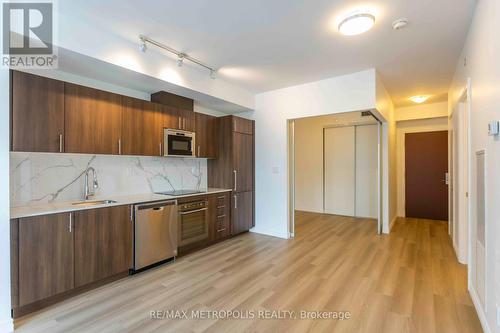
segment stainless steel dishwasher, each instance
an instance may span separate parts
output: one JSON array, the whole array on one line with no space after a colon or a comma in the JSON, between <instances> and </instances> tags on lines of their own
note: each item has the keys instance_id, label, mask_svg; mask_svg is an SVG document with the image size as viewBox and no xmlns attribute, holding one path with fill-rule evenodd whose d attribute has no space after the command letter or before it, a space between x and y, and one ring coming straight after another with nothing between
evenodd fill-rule
<instances>
[{"instance_id":1,"label":"stainless steel dishwasher","mask_svg":"<svg viewBox=\"0 0 500 333\"><path fill-rule=\"evenodd\" d=\"M134 205L134 209L134 272L147 267L165 262L173 258L177 255L178 241L178 223L177 202L174 200Z\"/></svg>"}]
</instances>

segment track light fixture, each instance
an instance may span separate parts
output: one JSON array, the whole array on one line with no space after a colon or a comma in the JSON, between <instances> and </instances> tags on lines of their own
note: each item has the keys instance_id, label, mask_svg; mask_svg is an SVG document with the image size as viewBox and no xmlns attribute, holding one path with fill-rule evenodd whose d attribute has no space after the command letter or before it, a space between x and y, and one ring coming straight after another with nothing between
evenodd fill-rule
<instances>
[{"instance_id":1,"label":"track light fixture","mask_svg":"<svg viewBox=\"0 0 500 333\"><path fill-rule=\"evenodd\" d=\"M177 66L182 67L185 59L198 65L207 69L210 71L210 78L215 79L216 75L217 69L214 68L192 57L185 53L176 50L168 46L154 40L148 37L143 35L139 35L140 44L139 48L142 52L146 52L147 48L147 42L169 52L175 54L177 57Z\"/></svg>"},{"instance_id":2,"label":"track light fixture","mask_svg":"<svg viewBox=\"0 0 500 333\"><path fill-rule=\"evenodd\" d=\"M139 46L139 48L141 52L145 53L147 49L147 45L146 45L145 41L140 40L142 41L141 42Z\"/></svg>"},{"instance_id":3,"label":"track light fixture","mask_svg":"<svg viewBox=\"0 0 500 333\"><path fill-rule=\"evenodd\" d=\"M178 55L177 64L180 68L181 67L183 66L183 62L185 57L185 55L186 54L182 53Z\"/></svg>"}]
</instances>

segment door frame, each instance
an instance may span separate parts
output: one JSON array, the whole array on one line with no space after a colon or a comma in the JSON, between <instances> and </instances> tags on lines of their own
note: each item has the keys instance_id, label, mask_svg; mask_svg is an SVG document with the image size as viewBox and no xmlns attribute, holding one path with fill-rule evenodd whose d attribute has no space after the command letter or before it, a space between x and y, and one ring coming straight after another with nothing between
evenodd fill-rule
<instances>
[{"instance_id":1,"label":"door frame","mask_svg":"<svg viewBox=\"0 0 500 333\"><path fill-rule=\"evenodd\" d=\"M288 214L287 233L287 238L295 238L295 119L287 119L286 128L287 126L287 167L288 189L287 216ZM382 165L383 161L382 154L382 139L383 134L382 129L383 122L373 114L372 114L378 125L378 193L377 234L381 234L383 230L383 195L384 193L382 185L383 183L382 179L383 171Z\"/></svg>"},{"instance_id":2,"label":"door frame","mask_svg":"<svg viewBox=\"0 0 500 333\"><path fill-rule=\"evenodd\" d=\"M451 179L456 186L453 187L453 192L449 191L449 197L453 202L453 217L455 221L450 222L449 229L454 227L456 221L459 232L457 237L457 230L453 229L452 242L458 261L463 264L468 264L472 254L472 240L470 235L472 235L471 210L471 139L470 112L471 108L470 97L470 80L468 80L467 85L461 93L457 103L453 106L449 118L450 128L453 132L457 142L453 142L451 146L457 148L452 154L459 164L453 165ZM472 276L471 265L468 265L468 276L470 281ZM463 145L456 144L463 141ZM450 160L450 164L455 162ZM457 201L457 194L459 197ZM451 236L451 230L449 232Z\"/></svg>"}]
</instances>

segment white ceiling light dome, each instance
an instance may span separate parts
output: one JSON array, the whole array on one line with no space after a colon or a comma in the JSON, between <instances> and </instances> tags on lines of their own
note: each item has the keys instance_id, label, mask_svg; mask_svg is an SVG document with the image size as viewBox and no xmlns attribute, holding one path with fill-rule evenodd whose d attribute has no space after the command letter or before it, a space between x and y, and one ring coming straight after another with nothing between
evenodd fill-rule
<instances>
[{"instance_id":1,"label":"white ceiling light dome","mask_svg":"<svg viewBox=\"0 0 500 333\"><path fill-rule=\"evenodd\" d=\"M340 20L340 22L338 25L338 29L341 34L349 36L357 35L365 32L371 29L374 25L376 20L375 16L372 12L363 10L359 10L352 12Z\"/></svg>"}]
</instances>

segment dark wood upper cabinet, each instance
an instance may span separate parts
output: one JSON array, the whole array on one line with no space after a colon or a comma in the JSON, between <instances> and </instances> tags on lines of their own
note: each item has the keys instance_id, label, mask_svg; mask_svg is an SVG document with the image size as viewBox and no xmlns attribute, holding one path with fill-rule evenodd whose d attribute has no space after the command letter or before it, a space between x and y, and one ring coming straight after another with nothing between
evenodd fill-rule
<instances>
[{"instance_id":1,"label":"dark wood upper cabinet","mask_svg":"<svg viewBox=\"0 0 500 333\"><path fill-rule=\"evenodd\" d=\"M26 73L16 71L12 71L12 135L11 150L16 151L43 152L63 152L64 128L64 82Z\"/></svg>"},{"instance_id":2,"label":"dark wood upper cabinet","mask_svg":"<svg viewBox=\"0 0 500 333\"><path fill-rule=\"evenodd\" d=\"M75 287L81 286L107 278L120 273L126 272L132 267L133 237L133 232L132 223L130 219L130 206L117 206L107 208L93 209L75 212L75 224L74 228L75 236Z\"/></svg>"},{"instance_id":3,"label":"dark wood upper cabinet","mask_svg":"<svg viewBox=\"0 0 500 333\"><path fill-rule=\"evenodd\" d=\"M206 158L217 158L217 153L216 148L217 148L216 125L216 117L199 113L195 113L195 153L197 157Z\"/></svg>"},{"instance_id":4,"label":"dark wood upper cabinet","mask_svg":"<svg viewBox=\"0 0 500 333\"><path fill-rule=\"evenodd\" d=\"M122 136L122 154L127 155L162 156L163 136L163 113L158 108L156 104L146 101L128 97L123 97Z\"/></svg>"},{"instance_id":5,"label":"dark wood upper cabinet","mask_svg":"<svg viewBox=\"0 0 500 333\"><path fill-rule=\"evenodd\" d=\"M18 229L18 279L19 307L28 304L71 290L74 286L74 241L72 223L70 219L70 213L57 214L19 219Z\"/></svg>"},{"instance_id":6,"label":"dark wood upper cabinet","mask_svg":"<svg viewBox=\"0 0 500 333\"><path fill-rule=\"evenodd\" d=\"M233 127L233 131L236 132L240 133L253 135L253 121L243 118L237 117L233 117L232 119Z\"/></svg>"},{"instance_id":7,"label":"dark wood upper cabinet","mask_svg":"<svg viewBox=\"0 0 500 333\"><path fill-rule=\"evenodd\" d=\"M208 183L210 187L231 188L237 192L252 191L254 186L254 136L234 131L234 124L235 120L240 121L239 117L231 116L217 118L217 159L208 161ZM244 119L241 121L250 122L253 131L254 122L250 120Z\"/></svg>"},{"instance_id":8,"label":"dark wood upper cabinet","mask_svg":"<svg viewBox=\"0 0 500 333\"><path fill-rule=\"evenodd\" d=\"M234 235L250 230L254 226L253 195L252 191L233 193L232 204L232 214L233 218L232 229L232 234Z\"/></svg>"},{"instance_id":9,"label":"dark wood upper cabinet","mask_svg":"<svg viewBox=\"0 0 500 333\"><path fill-rule=\"evenodd\" d=\"M65 83L65 152L72 153L117 154L121 154L122 100L121 95L73 84Z\"/></svg>"},{"instance_id":10,"label":"dark wood upper cabinet","mask_svg":"<svg viewBox=\"0 0 500 333\"><path fill-rule=\"evenodd\" d=\"M168 124L168 128L178 129L183 130L190 131L194 131L195 127L194 100L184 97L169 93L164 91L160 91L151 95L151 101L160 104L170 107L168 113L170 118Z\"/></svg>"}]
</instances>

